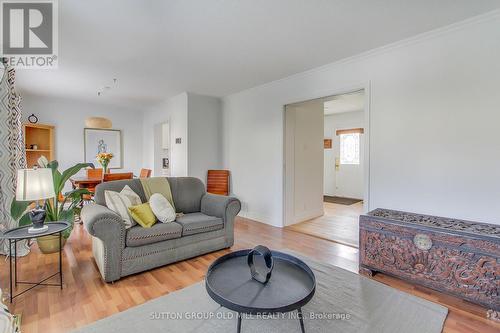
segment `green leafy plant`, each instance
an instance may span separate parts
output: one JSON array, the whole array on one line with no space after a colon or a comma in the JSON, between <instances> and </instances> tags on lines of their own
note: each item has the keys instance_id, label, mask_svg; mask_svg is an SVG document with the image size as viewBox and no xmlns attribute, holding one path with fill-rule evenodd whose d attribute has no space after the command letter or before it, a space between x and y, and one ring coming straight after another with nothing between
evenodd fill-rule
<instances>
[{"instance_id":1,"label":"green leafy plant","mask_svg":"<svg viewBox=\"0 0 500 333\"><path fill-rule=\"evenodd\" d=\"M55 221L67 221L71 226L63 232L63 237L67 239L70 235L74 225L75 214L79 209L83 195L88 195L91 193L86 189L76 189L62 194L62 192L67 181L73 176L78 173L81 169L89 167L94 168L93 163L79 163L65 170L61 173L58 169L58 162L55 160L47 163L46 160L38 160L39 167L46 167L52 169L55 197L45 201L46 218L45 219L46 222ZM27 201L18 201L14 198L11 205L11 214L12 218L19 222L19 226L31 224L29 216L29 208L35 202ZM61 193L64 199L60 202Z\"/></svg>"}]
</instances>

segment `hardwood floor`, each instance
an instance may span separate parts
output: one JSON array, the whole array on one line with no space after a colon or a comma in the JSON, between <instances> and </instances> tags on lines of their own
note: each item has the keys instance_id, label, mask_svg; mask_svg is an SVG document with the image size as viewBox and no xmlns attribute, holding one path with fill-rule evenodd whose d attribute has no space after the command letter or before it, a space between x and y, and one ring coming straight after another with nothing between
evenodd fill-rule
<instances>
[{"instance_id":1,"label":"hardwood floor","mask_svg":"<svg viewBox=\"0 0 500 333\"><path fill-rule=\"evenodd\" d=\"M320 217L293 225L286 228L288 229L317 237L357 248L359 247L359 216L363 210L363 203L361 202L351 205L346 205L324 202L324 215Z\"/></svg>"},{"instance_id":2,"label":"hardwood floor","mask_svg":"<svg viewBox=\"0 0 500 333\"><path fill-rule=\"evenodd\" d=\"M16 299L10 309L15 313L22 313L23 333L65 332L182 288L202 280L208 266L213 260L230 250L220 251L125 278L113 284L103 283L92 258L90 238L81 225L76 225L73 233L64 249L64 290L54 287L39 287ZM357 249L299 233L292 230L277 228L238 217L235 229L236 242L232 250L252 247L259 243L275 249L289 249L357 273L358 253ZM470 303L425 288L412 285L391 277L379 274L375 279L390 286L444 305L450 309L445 325L444 332L456 332L479 333L500 332L500 324L484 319L485 309ZM38 279L57 269L57 255L42 255L34 245L33 250L27 257L19 259L20 278ZM8 261L1 260L0 265L1 288L6 292L8 285Z\"/></svg>"}]
</instances>

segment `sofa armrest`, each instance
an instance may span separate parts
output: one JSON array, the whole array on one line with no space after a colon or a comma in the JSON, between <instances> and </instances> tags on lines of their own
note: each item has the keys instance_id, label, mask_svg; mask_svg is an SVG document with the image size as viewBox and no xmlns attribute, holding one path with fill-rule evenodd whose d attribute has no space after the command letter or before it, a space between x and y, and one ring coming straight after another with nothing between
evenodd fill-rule
<instances>
[{"instance_id":1,"label":"sofa armrest","mask_svg":"<svg viewBox=\"0 0 500 333\"><path fill-rule=\"evenodd\" d=\"M230 219L232 220L239 212L241 208L241 202L237 198L233 197L211 194L207 193L202 197L201 204L201 212L207 215L222 218L225 222Z\"/></svg>"},{"instance_id":2,"label":"sofa armrest","mask_svg":"<svg viewBox=\"0 0 500 333\"><path fill-rule=\"evenodd\" d=\"M96 204L89 204L83 206L81 213L81 218L86 229L89 234L102 240L103 241L110 240L120 234L125 232L125 225L123 222L121 217L115 212L104 206Z\"/></svg>"},{"instance_id":3,"label":"sofa armrest","mask_svg":"<svg viewBox=\"0 0 500 333\"><path fill-rule=\"evenodd\" d=\"M125 247L125 240L126 232L125 225L122 220L121 216L104 206L96 204L89 204L84 206L81 212L81 218L88 233L97 239L93 241L93 253L102 275L106 282L114 281L119 279L121 275L122 259L122 252Z\"/></svg>"},{"instance_id":4,"label":"sofa armrest","mask_svg":"<svg viewBox=\"0 0 500 333\"><path fill-rule=\"evenodd\" d=\"M202 198L201 203L201 212L207 215L218 217L223 219L224 223L225 234L226 242L227 247L231 247L234 243L234 220L236 216L239 212L241 208L241 202L237 198L206 193Z\"/></svg>"}]
</instances>

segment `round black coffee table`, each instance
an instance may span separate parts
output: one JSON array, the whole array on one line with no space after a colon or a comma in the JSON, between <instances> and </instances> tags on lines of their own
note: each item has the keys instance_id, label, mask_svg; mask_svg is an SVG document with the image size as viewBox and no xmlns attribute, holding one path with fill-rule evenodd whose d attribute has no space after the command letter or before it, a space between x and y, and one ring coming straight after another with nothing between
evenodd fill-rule
<instances>
[{"instance_id":1,"label":"round black coffee table","mask_svg":"<svg viewBox=\"0 0 500 333\"><path fill-rule=\"evenodd\" d=\"M207 272L205 281L206 289L211 298L222 306L238 313L237 333L241 332L241 314L265 314L282 313L297 311L301 330L305 332L301 308L311 300L315 292L316 283L314 274L307 264L292 255L276 251L271 251L262 245L253 249L241 250L226 255L218 259L211 264Z\"/></svg>"}]
</instances>

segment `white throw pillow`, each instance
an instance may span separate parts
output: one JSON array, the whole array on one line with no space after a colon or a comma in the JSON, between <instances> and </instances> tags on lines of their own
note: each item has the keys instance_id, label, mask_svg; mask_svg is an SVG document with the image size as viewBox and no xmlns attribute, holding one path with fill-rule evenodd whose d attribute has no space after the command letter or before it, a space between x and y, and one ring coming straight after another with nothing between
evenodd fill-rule
<instances>
[{"instance_id":1,"label":"white throw pillow","mask_svg":"<svg viewBox=\"0 0 500 333\"><path fill-rule=\"evenodd\" d=\"M126 229L127 229L137 224L134 220L129 214L128 207L142 204L140 197L127 185L119 192L106 190L104 193L106 206L113 211L119 214L122 218Z\"/></svg>"},{"instance_id":2,"label":"white throw pillow","mask_svg":"<svg viewBox=\"0 0 500 333\"><path fill-rule=\"evenodd\" d=\"M149 202L151 209L158 220L163 223L173 222L176 218L176 214L174 209L168 200L164 196L159 193L156 193L150 196Z\"/></svg>"}]
</instances>

